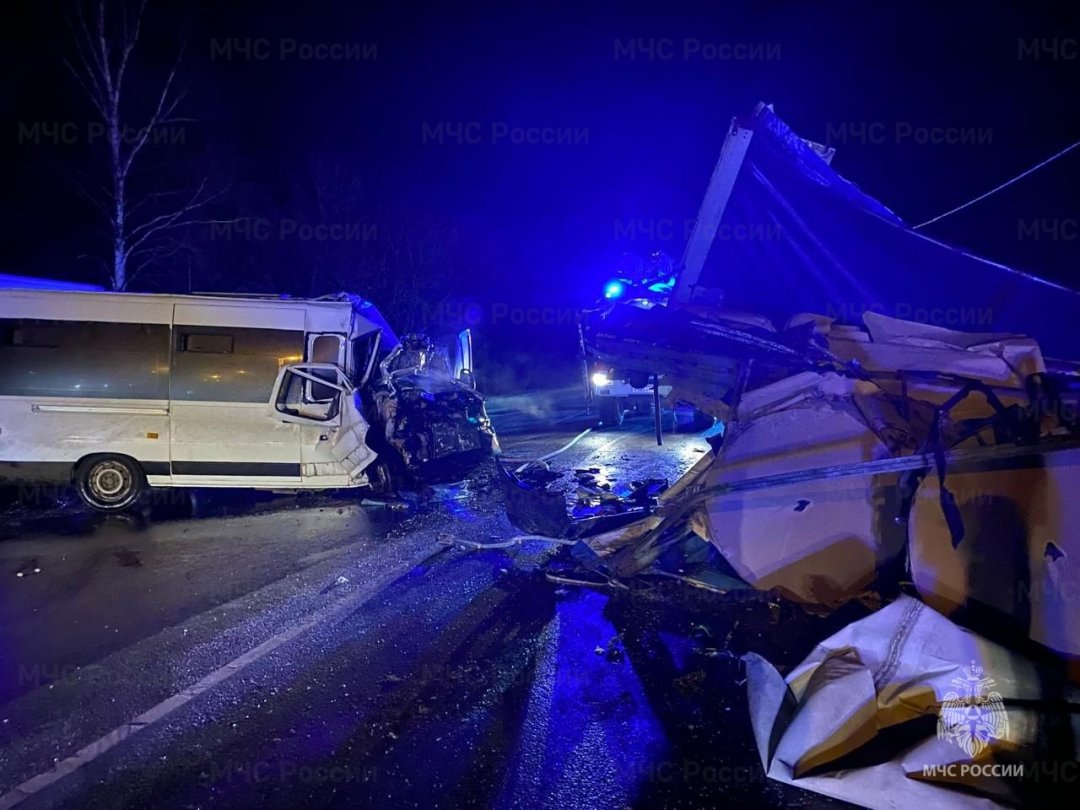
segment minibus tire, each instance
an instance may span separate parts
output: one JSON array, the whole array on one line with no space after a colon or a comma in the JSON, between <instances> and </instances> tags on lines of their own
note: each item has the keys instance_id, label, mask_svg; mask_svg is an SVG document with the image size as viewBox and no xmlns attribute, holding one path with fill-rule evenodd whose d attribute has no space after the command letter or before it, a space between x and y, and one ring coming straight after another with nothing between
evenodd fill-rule
<instances>
[{"instance_id":1,"label":"minibus tire","mask_svg":"<svg viewBox=\"0 0 1080 810\"><path fill-rule=\"evenodd\" d=\"M119 512L135 506L147 490L145 473L137 461L127 456L108 454L101 454L84 458L75 469L74 482L78 494L85 504L96 510L106 512Z\"/></svg>"}]
</instances>

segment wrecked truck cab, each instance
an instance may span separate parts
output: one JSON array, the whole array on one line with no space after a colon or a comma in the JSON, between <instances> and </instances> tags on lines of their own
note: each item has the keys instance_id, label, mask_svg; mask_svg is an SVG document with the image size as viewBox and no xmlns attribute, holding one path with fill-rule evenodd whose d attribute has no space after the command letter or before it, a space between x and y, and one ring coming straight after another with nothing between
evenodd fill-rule
<instances>
[{"instance_id":1,"label":"wrecked truck cab","mask_svg":"<svg viewBox=\"0 0 1080 810\"><path fill-rule=\"evenodd\" d=\"M719 415L701 407L676 386L674 377L669 373L674 367L672 354L657 355L649 344L654 325L662 323L665 307L639 308L635 302L619 302L599 309L582 311L579 322L581 352L586 372L586 399L596 411L602 427L619 427L629 415L652 415L660 430L678 430L700 431L712 426ZM725 391L731 380L723 382Z\"/></svg>"},{"instance_id":2,"label":"wrecked truck cab","mask_svg":"<svg viewBox=\"0 0 1080 810\"><path fill-rule=\"evenodd\" d=\"M618 363L598 352L586 338L585 327L597 313L609 311L614 307L648 310L665 305L675 280L672 259L657 251L635 271L610 280L603 286L603 297L596 309L582 312L579 319L580 348L585 375L586 401L596 410L600 427L620 427L628 415L652 415L659 426L663 417L661 408L671 408L670 429L703 430L713 424L712 417L671 396L673 388L653 366L628 358L619 358Z\"/></svg>"},{"instance_id":3,"label":"wrecked truck cab","mask_svg":"<svg viewBox=\"0 0 1080 810\"><path fill-rule=\"evenodd\" d=\"M373 421L383 428L376 434L374 430L370 440L387 462L388 473L402 482L433 483L458 479L481 460L499 451L498 441L486 409L484 397L476 391L472 364L471 333L465 329L457 338L455 358L451 361L444 347L436 346L428 335L416 333L403 336L398 344L381 359L366 394Z\"/></svg>"},{"instance_id":4,"label":"wrecked truck cab","mask_svg":"<svg viewBox=\"0 0 1080 810\"><path fill-rule=\"evenodd\" d=\"M654 374L658 377L661 398L669 407L684 401L709 418L727 420L741 371L750 369L746 361L754 361L759 375L769 368L807 368L813 361L803 355L813 336L809 327L799 326L779 333L764 319L737 312L678 309L660 305L643 307L633 301L617 302L581 313L580 330L582 352L594 368L612 369L611 379L625 379L627 388L651 385Z\"/></svg>"}]
</instances>

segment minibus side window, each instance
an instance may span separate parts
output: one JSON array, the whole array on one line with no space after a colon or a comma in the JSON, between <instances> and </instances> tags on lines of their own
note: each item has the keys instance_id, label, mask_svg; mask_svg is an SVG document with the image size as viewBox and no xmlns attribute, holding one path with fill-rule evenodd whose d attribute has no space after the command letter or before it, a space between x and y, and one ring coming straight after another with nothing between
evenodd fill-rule
<instances>
[{"instance_id":1,"label":"minibus side window","mask_svg":"<svg viewBox=\"0 0 1080 810\"><path fill-rule=\"evenodd\" d=\"M267 403L281 366L302 361L306 335L301 331L258 328L175 324L170 374L162 377L168 381L171 399L183 401L250 402Z\"/></svg>"},{"instance_id":2,"label":"minibus side window","mask_svg":"<svg viewBox=\"0 0 1080 810\"><path fill-rule=\"evenodd\" d=\"M342 336L331 334L313 336L310 341L308 362L315 363L329 363L339 365L341 361L341 351L344 342ZM334 388L309 381L307 386L306 401L313 403L324 403L333 399L338 391ZM323 378L330 382L336 382L336 376L333 371L311 369L312 374Z\"/></svg>"},{"instance_id":3,"label":"minibus side window","mask_svg":"<svg viewBox=\"0 0 1080 810\"><path fill-rule=\"evenodd\" d=\"M0 320L0 396L52 397L163 400L169 397L169 328L166 324L6 318Z\"/></svg>"}]
</instances>

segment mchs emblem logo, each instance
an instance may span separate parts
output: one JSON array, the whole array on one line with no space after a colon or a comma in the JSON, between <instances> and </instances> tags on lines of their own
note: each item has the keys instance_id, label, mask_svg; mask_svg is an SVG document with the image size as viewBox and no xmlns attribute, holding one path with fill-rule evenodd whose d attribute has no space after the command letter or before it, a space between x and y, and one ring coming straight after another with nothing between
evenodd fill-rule
<instances>
[{"instance_id":1,"label":"mchs emblem logo","mask_svg":"<svg viewBox=\"0 0 1080 810\"><path fill-rule=\"evenodd\" d=\"M971 665L963 670L965 676L952 679L950 683L957 690L947 692L940 708L937 726L937 737L954 742L971 757L976 758L994 739L1002 739L1008 736L1008 718L1001 693L989 690L996 684L995 680L985 675L982 667L972 660Z\"/></svg>"}]
</instances>

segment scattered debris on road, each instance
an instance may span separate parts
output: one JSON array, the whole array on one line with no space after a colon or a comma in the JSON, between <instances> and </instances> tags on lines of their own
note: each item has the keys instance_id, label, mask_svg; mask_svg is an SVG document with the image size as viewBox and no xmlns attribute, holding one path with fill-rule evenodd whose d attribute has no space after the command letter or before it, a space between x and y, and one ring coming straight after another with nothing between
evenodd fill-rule
<instances>
[{"instance_id":1,"label":"scattered debris on road","mask_svg":"<svg viewBox=\"0 0 1080 810\"><path fill-rule=\"evenodd\" d=\"M498 469L511 522L523 531L555 538L579 538L611 530L648 515L656 508L659 496L669 487L667 481L653 478L636 481L620 482L610 480L597 468L575 470L571 476L553 470L542 463L525 467L517 474L500 461Z\"/></svg>"}]
</instances>

